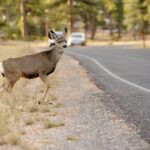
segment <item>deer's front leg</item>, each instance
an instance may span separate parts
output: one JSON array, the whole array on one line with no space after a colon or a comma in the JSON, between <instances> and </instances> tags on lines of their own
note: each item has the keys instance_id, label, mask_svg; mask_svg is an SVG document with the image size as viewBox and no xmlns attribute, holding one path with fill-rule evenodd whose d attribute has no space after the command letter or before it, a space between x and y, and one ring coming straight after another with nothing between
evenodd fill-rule
<instances>
[{"instance_id":1,"label":"deer's front leg","mask_svg":"<svg viewBox=\"0 0 150 150\"><path fill-rule=\"evenodd\" d=\"M50 83L47 76L42 74L43 75L39 75L39 76L41 79L46 85L46 89L44 93L43 101L47 101L47 99L46 99L48 91L50 87Z\"/></svg>"}]
</instances>

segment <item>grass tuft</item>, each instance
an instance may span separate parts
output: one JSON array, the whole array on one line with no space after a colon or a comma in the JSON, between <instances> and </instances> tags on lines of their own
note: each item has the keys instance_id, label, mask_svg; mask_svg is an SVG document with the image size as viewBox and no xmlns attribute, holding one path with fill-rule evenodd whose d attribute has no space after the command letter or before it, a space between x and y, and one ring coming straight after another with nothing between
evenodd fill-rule
<instances>
[{"instance_id":1,"label":"grass tuft","mask_svg":"<svg viewBox=\"0 0 150 150\"><path fill-rule=\"evenodd\" d=\"M50 120L46 120L44 123L44 127L45 129L54 128L61 127L65 126L65 124L61 122L59 123L54 122Z\"/></svg>"},{"instance_id":2,"label":"grass tuft","mask_svg":"<svg viewBox=\"0 0 150 150\"><path fill-rule=\"evenodd\" d=\"M5 137L1 137L0 140L0 145L4 145L7 144L5 139L3 138Z\"/></svg>"},{"instance_id":3,"label":"grass tuft","mask_svg":"<svg viewBox=\"0 0 150 150\"><path fill-rule=\"evenodd\" d=\"M37 112L38 111L38 107L36 106L33 106L29 107L29 112L32 113Z\"/></svg>"},{"instance_id":4,"label":"grass tuft","mask_svg":"<svg viewBox=\"0 0 150 150\"><path fill-rule=\"evenodd\" d=\"M53 101L55 101L59 98L58 97L54 95L50 95L50 99Z\"/></svg>"},{"instance_id":5,"label":"grass tuft","mask_svg":"<svg viewBox=\"0 0 150 150\"><path fill-rule=\"evenodd\" d=\"M51 112L50 116L51 115L52 116L56 116L60 114L59 112Z\"/></svg>"},{"instance_id":6,"label":"grass tuft","mask_svg":"<svg viewBox=\"0 0 150 150\"><path fill-rule=\"evenodd\" d=\"M60 108L64 106L63 103L56 103L58 104L54 105L54 108Z\"/></svg>"},{"instance_id":7,"label":"grass tuft","mask_svg":"<svg viewBox=\"0 0 150 150\"><path fill-rule=\"evenodd\" d=\"M25 130L21 130L20 133L21 135L25 135L26 133L26 131Z\"/></svg>"},{"instance_id":8,"label":"grass tuft","mask_svg":"<svg viewBox=\"0 0 150 150\"><path fill-rule=\"evenodd\" d=\"M5 133L7 130L7 117L6 112L5 112L2 110L0 110L0 136L4 134L5 134Z\"/></svg>"},{"instance_id":9,"label":"grass tuft","mask_svg":"<svg viewBox=\"0 0 150 150\"><path fill-rule=\"evenodd\" d=\"M33 124L34 122L34 120L30 118L25 121L25 125L27 125L28 126Z\"/></svg>"},{"instance_id":10,"label":"grass tuft","mask_svg":"<svg viewBox=\"0 0 150 150\"><path fill-rule=\"evenodd\" d=\"M30 144L24 141L23 140L20 144L20 146L22 149L23 150L39 150L37 148Z\"/></svg>"},{"instance_id":11,"label":"grass tuft","mask_svg":"<svg viewBox=\"0 0 150 150\"><path fill-rule=\"evenodd\" d=\"M21 139L19 135L17 134L13 134L11 135L9 141L10 139L9 143L12 145L19 145L21 141Z\"/></svg>"},{"instance_id":12,"label":"grass tuft","mask_svg":"<svg viewBox=\"0 0 150 150\"><path fill-rule=\"evenodd\" d=\"M78 141L80 138L78 136L74 135L70 135L66 137L66 140L71 141Z\"/></svg>"},{"instance_id":13,"label":"grass tuft","mask_svg":"<svg viewBox=\"0 0 150 150\"><path fill-rule=\"evenodd\" d=\"M50 110L48 106L40 106L39 108L40 112L45 113L50 112Z\"/></svg>"}]
</instances>

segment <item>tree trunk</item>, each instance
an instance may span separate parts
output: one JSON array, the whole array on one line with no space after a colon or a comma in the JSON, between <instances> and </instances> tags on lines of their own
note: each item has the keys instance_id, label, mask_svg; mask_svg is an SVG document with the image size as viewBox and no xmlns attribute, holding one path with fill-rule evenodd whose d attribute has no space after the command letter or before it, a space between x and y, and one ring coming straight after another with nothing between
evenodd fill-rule
<instances>
[{"instance_id":1,"label":"tree trunk","mask_svg":"<svg viewBox=\"0 0 150 150\"><path fill-rule=\"evenodd\" d=\"M134 29L133 34L133 38L136 42L136 31Z\"/></svg>"},{"instance_id":2,"label":"tree trunk","mask_svg":"<svg viewBox=\"0 0 150 150\"><path fill-rule=\"evenodd\" d=\"M121 36L121 27L119 23L118 24L118 37L120 40Z\"/></svg>"},{"instance_id":3,"label":"tree trunk","mask_svg":"<svg viewBox=\"0 0 150 150\"><path fill-rule=\"evenodd\" d=\"M10 5L6 5L5 8L6 6L5 10L5 14L7 23L9 24L11 22L11 18L10 9L11 9Z\"/></svg>"},{"instance_id":4,"label":"tree trunk","mask_svg":"<svg viewBox=\"0 0 150 150\"><path fill-rule=\"evenodd\" d=\"M146 46L145 41L146 40L145 35L144 22L141 29L141 33L143 44L143 48L147 47Z\"/></svg>"},{"instance_id":5,"label":"tree trunk","mask_svg":"<svg viewBox=\"0 0 150 150\"><path fill-rule=\"evenodd\" d=\"M49 27L48 18L46 16L45 18L45 35L47 38Z\"/></svg>"},{"instance_id":6,"label":"tree trunk","mask_svg":"<svg viewBox=\"0 0 150 150\"><path fill-rule=\"evenodd\" d=\"M73 0L69 0L67 1L68 5L68 32L71 33L72 33L73 29L73 21L72 12Z\"/></svg>"},{"instance_id":7,"label":"tree trunk","mask_svg":"<svg viewBox=\"0 0 150 150\"><path fill-rule=\"evenodd\" d=\"M91 40L94 40L96 32L97 26L96 20L93 20L93 22L91 28Z\"/></svg>"},{"instance_id":8,"label":"tree trunk","mask_svg":"<svg viewBox=\"0 0 150 150\"><path fill-rule=\"evenodd\" d=\"M110 37L112 41L113 38L113 26L112 19L112 15L111 11L109 17L110 21L109 25Z\"/></svg>"},{"instance_id":9,"label":"tree trunk","mask_svg":"<svg viewBox=\"0 0 150 150\"><path fill-rule=\"evenodd\" d=\"M24 39L28 34L27 32L27 28L26 15L26 7L25 3L26 5L26 0L20 0L20 6L21 20L21 34Z\"/></svg>"}]
</instances>

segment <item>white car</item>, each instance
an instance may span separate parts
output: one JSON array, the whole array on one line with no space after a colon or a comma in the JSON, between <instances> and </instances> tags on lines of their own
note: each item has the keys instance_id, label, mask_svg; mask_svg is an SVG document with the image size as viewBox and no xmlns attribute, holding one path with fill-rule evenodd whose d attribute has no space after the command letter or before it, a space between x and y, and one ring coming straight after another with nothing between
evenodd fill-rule
<instances>
[{"instance_id":1,"label":"white car","mask_svg":"<svg viewBox=\"0 0 150 150\"><path fill-rule=\"evenodd\" d=\"M68 39L68 44L69 46L76 45L81 45L85 46L86 44L85 34L81 32L73 32Z\"/></svg>"},{"instance_id":2,"label":"white car","mask_svg":"<svg viewBox=\"0 0 150 150\"><path fill-rule=\"evenodd\" d=\"M62 35L64 33L61 31L55 31L55 32L58 37Z\"/></svg>"}]
</instances>

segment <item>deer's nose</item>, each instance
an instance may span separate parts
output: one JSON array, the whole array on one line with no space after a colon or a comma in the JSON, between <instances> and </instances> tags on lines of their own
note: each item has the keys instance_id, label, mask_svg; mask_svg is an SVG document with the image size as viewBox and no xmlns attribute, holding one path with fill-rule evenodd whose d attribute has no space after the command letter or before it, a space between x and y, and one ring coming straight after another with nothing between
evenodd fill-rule
<instances>
[{"instance_id":1,"label":"deer's nose","mask_svg":"<svg viewBox=\"0 0 150 150\"><path fill-rule=\"evenodd\" d=\"M63 45L63 48L67 48L67 45Z\"/></svg>"}]
</instances>

